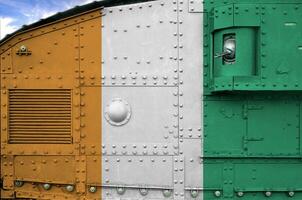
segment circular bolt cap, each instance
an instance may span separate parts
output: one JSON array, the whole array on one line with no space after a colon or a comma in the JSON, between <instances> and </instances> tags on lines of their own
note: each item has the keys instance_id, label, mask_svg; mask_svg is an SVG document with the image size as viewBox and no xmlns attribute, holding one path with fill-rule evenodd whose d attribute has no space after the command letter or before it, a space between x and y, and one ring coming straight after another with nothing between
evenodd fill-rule
<instances>
[{"instance_id":1,"label":"circular bolt cap","mask_svg":"<svg viewBox=\"0 0 302 200\"><path fill-rule=\"evenodd\" d=\"M123 195L125 192L125 188L123 188L119 187L118 189L117 187L117 192L119 195Z\"/></svg>"},{"instance_id":2,"label":"circular bolt cap","mask_svg":"<svg viewBox=\"0 0 302 200\"><path fill-rule=\"evenodd\" d=\"M221 192L219 191L215 191L214 194L216 197L220 197L221 196Z\"/></svg>"},{"instance_id":3,"label":"circular bolt cap","mask_svg":"<svg viewBox=\"0 0 302 200\"><path fill-rule=\"evenodd\" d=\"M46 183L44 184L43 185L43 189L48 190L51 188L51 185L47 183Z\"/></svg>"},{"instance_id":4,"label":"circular bolt cap","mask_svg":"<svg viewBox=\"0 0 302 200\"><path fill-rule=\"evenodd\" d=\"M20 48L21 53L22 52L25 52L27 49L28 48L24 45L23 44Z\"/></svg>"},{"instance_id":5,"label":"circular bolt cap","mask_svg":"<svg viewBox=\"0 0 302 200\"><path fill-rule=\"evenodd\" d=\"M146 196L148 194L148 190L144 188L140 189L139 188L140 193L142 196Z\"/></svg>"},{"instance_id":6,"label":"circular bolt cap","mask_svg":"<svg viewBox=\"0 0 302 200\"><path fill-rule=\"evenodd\" d=\"M24 183L23 181L17 181L19 180L15 181L15 183L14 183L16 187L22 187Z\"/></svg>"},{"instance_id":7,"label":"circular bolt cap","mask_svg":"<svg viewBox=\"0 0 302 200\"><path fill-rule=\"evenodd\" d=\"M196 198L198 196L199 192L196 190L192 190L191 192L191 196L192 198Z\"/></svg>"},{"instance_id":8,"label":"circular bolt cap","mask_svg":"<svg viewBox=\"0 0 302 200\"><path fill-rule=\"evenodd\" d=\"M266 191L268 192L265 192L265 196L269 197L273 195L272 194L270 191Z\"/></svg>"},{"instance_id":9,"label":"circular bolt cap","mask_svg":"<svg viewBox=\"0 0 302 200\"><path fill-rule=\"evenodd\" d=\"M295 192L291 191L289 192L288 193L289 197L293 197L295 194Z\"/></svg>"},{"instance_id":10,"label":"circular bolt cap","mask_svg":"<svg viewBox=\"0 0 302 200\"><path fill-rule=\"evenodd\" d=\"M163 190L163 193L164 197L170 197L172 195L172 191L168 189L164 189L166 190Z\"/></svg>"},{"instance_id":11,"label":"circular bolt cap","mask_svg":"<svg viewBox=\"0 0 302 200\"><path fill-rule=\"evenodd\" d=\"M125 124L130 120L131 114L131 109L128 103L125 101L119 98L118 98L111 100L111 101L107 106L105 110L105 117L107 121L111 124L116 126L120 126Z\"/></svg>"},{"instance_id":12,"label":"circular bolt cap","mask_svg":"<svg viewBox=\"0 0 302 200\"><path fill-rule=\"evenodd\" d=\"M72 192L74 190L74 186L72 185L68 185L67 184L66 189L68 192Z\"/></svg>"},{"instance_id":13,"label":"circular bolt cap","mask_svg":"<svg viewBox=\"0 0 302 200\"><path fill-rule=\"evenodd\" d=\"M243 197L244 195L244 193L240 191L241 192L237 192L237 196L239 197Z\"/></svg>"},{"instance_id":14,"label":"circular bolt cap","mask_svg":"<svg viewBox=\"0 0 302 200\"><path fill-rule=\"evenodd\" d=\"M91 193L95 193L97 190L98 189L94 186L91 186L89 189L90 194Z\"/></svg>"}]
</instances>

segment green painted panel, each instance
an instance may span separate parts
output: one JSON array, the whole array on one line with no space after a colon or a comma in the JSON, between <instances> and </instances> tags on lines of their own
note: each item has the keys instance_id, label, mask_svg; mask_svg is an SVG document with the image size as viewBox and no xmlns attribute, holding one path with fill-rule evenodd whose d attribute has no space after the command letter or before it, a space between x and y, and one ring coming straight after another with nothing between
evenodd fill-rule
<instances>
[{"instance_id":1,"label":"green painted panel","mask_svg":"<svg viewBox=\"0 0 302 200\"><path fill-rule=\"evenodd\" d=\"M204 198L205 200L220 199L229 199L260 200L268 198L274 200L297 199L297 200L302 198L302 175L301 171L302 165L302 160L280 159L252 159L254 160L244 159L228 159L227 161L224 159L208 159L204 162L206 167L204 171L204 179L205 187ZM265 192L270 192L271 196L267 197Z\"/></svg>"},{"instance_id":2,"label":"green painted panel","mask_svg":"<svg viewBox=\"0 0 302 200\"><path fill-rule=\"evenodd\" d=\"M232 91L236 90L259 91L293 91L302 91L302 70L299 65L302 61L302 23L300 22L302 18L302 4L267 4L262 4L257 1L253 4L235 3L237 4L228 4L232 1L226 1L225 6L217 3L218 7L210 6L211 10L208 14L208 18L205 23L209 25L205 30L205 41L213 41L213 47L209 46L205 47L205 59L208 66L205 70L205 74L208 76L205 80L206 89L213 92L218 91ZM223 49L224 39L225 35L231 33L236 34L236 60L233 65L224 66L222 57L213 57L217 53L221 53ZM233 76L233 82L231 87L221 87L216 79L217 76L221 77ZM240 76L249 76L258 80L257 82L240 79ZM230 16L231 8L229 12L226 11L233 6L233 24Z\"/></svg>"},{"instance_id":3,"label":"green painted panel","mask_svg":"<svg viewBox=\"0 0 302 200\"><path fill-rule=\"evenodd\" d=\"M217 7L215 7L214 12L214 18L213 23L214 23L213 27L215 30L225 28L234 26L233 4L230 5Z\"/></svg>"},{"instance_id":4,"label":"green painted panel","mask_svg":"<svg viewBox=\"0 0 302 200\"><path fill-rule=\"evenodd\" d=\"M255 163L239 164L235 165L235 170L234 183L236 191L284 191L295 190L301 191L302 179L302 173L299 172L302 166L302 163L284 163L283 161L279 161L276 163Z\"/></svg>"},{"instance_id":5,"label":"green painted panel","mask_svg":"<svg viewBox=\"0 0 302 200\"><path fill-rule=\"evenodd\" d=\"M249 155L254 156L298 156L300 153L299 143L300 119L300 107L299 102L295 101L281 100L264 100L260 101L249 101L246 110L247 108L248 125L246 142L247 142L248 149Z\"/></svg>"},{"instance_id":6,"label":"green painted panel","mask_svg":"<svg viewBox=\"0 0 302 200\"><path fill-rule=\"evenodd\" d=\"M203 147L204 163L203 167L204 173L204 200L221 199L235 200L239 199L250 200L260 200L265 199L280 200L291 199L302 200L302 139L301 135L302 115L302 67L302 5L300 0L205 0L204 27L204 134ZM234 34L236 38L236 62L226 65L221 58L213 58L216 53L222 52L223 48L224 37L229 34ZM226 12L226 7L233 7L233 26L231 19Z\"/></svg>"},{"instance_id":7,"label":"green painted panel","mask_svg":"<svg viewBox=\"0 0 302 200\"><path fill-rule=\"evenodd\" d=\"M238 101L204 101L204 112L206 113L204 117L204 150L207 156L215 156L217 157L225 155L232 156L239 155L243 155L243 139L246 134L247 124L246 120L243 115L243 108L245 104L244 100Z\"/></svg>"},{"instance_id":8,"label":"green painted panel","mask_svg":"<svg viewBox=\"0 0 302 200\"><path fill-rule=\"evenodd\" d=\"M262 8L258 5L260 4L235 4L234 7L234 26L240 27L255 26L259 26L260 24L260 18L261 14L260 9Z\"/></svg>"},{"instance_id":9,"label":"green painted panel","mask_svg":"<svg viewBox=\"0 0 302 200\"><path fill-rule=\"evenodd\" d=\"M263 7L264 13L262 16L261 37L261 61L262 69L261 75L264 83L269 87L273 86L274 87L283 90L287 90L293 88L299 88L300 91L302 87L302 70L301 66L302 60L302 25L301 21L302 17L302 5L299 6L290 4L283 5L267 5Z\"/></svg>"},{"instance_id":10,"label":"green painted panel","mask_svg":"<svg viewBox=\"0 0 302 200\"><path fill-rule=\"evenodd\" d=\"M238 41L246 41L244 42L236 42L236 61L233 63L226 63L223 59L219 58L215 58L213 67L214 69L214 77L229 77L252 76L256 75L256 69L257 63L254 55L257 47L257 39L258 29L253 27L244 27L239 28L232 28L220 30L215 32L214 37L214 42L213 46L215 53L219 53L223 52L223 48L224 38L231 35ZM214 84L217 84L216 79Z\"/></svg>"}]
</instances>

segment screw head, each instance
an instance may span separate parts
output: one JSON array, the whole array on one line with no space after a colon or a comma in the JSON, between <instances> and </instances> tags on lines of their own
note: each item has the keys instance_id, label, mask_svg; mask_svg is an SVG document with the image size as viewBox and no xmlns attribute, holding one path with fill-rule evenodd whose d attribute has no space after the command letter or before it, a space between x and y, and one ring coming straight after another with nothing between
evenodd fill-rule
<instances>
[{"instance_id":1,"label":"screw head","mask_svg":"<svg viewBox=\"0 0 302 200\"><path fill-rule=\"evenodd\" d=\"M119 187L118 189L117 187L117 192L119 195L123 195L125 192L125 188Z\"/></svg>"},{"instance_id":2,"label":"screw head","mask_svg":"<svg viewBox=\"0 0 302 200\"><path fill-rule=\"evenodd\" d=\"M219 191L215 191L214 194L216 197L220 197L221 196L221 192Z\"/></svg>"},{"instance_id":3,"label":"screw head","mask_svg":"<svg viewBox=\"0 0 302 200\"><path fill-rule=\"evenodd\" d=\"M48 190L51 188L51 185L47 183L46 183L44 184L43 185L43 189Z\"/></svg>"},{"instance_id":4,"label":"screw head","mask_svg":"<svg viewBox=\"0 0 302 200\"><path fill-rule=\"evenodd\" d=\"M170 197L172 195L172 191L168 189L164 189L166 190L163 190L163 193L164 197Z\"/></svg>"},{"instance_id":5,"label":"screw head","mask_svg":"<svg viewBox=\"0 0 302 200\"><path fill-rule=\"evenodd\" d=\"M196 198L199 194L200 193L196 190L192 190L191 192L191 196L192 198Z\"/></svg>"},{"instance_id":6,"label":"screw head","mask_svg":"<svg viewBox=\"0 0 302 200\"><path fill-rule=\"evenodd\" d=\"M24 183L23 181L19 181L17 179L14 183L16 187L22 187Z\"/></svg>"},{"instance_id":7,"label":"screw head","mask_svg":"<svg viewBox=\"0 0 302 200\"><path fill-rule=\"evenodd\" d=\"M140 188L142 189L139 189L140 193L142 196L146 196L148 193L148 189L144 188Z\"/></svg>"},{"instance_id":8,"label":"screw head","mask_svg":"<svg viewBox=\"0 0 302 200\"><path fill-rule=\"evenodd\" d=\"M295 192L291 191L289 193L288 191L288 196L291 197L293 197L295 194Z\"/></svg>"},{"instance_id":9,"label":"screw head","mask_svg":"<svg viewBox=\"0 0 302 200\"><path fill-rule=\"evenodd\" d=\"M20 51L22 52L26 52L27 48L25 45L21 45L23 46L20 46Z\"/></svg>"},{"instance_id":10,"label":"screw head","mask_svg":"<svg viewBox=\"0 0 302 200\"><path fill-rule=\"evenodd\" d=\"M239 197L243 197L244 195L244 193L240 191L241 192L237 192L237 196Z\"/></svg>"},{"instance_id":11,"label":"screw head","mask_svg":"<svg viewBox=\"0 0 302 200\"><path fill-rule=\"evenodd\" d=\"M90 194L91 193L95 193L97 190L98 189L94 186L91 186L89 189Z\"/></svg>"},{"instance_id":12,"label":"screw head","mask_svg":"<svg viewBox=\"0 0 302 200\"><path fill-rule=\"evenodd\" d=\"M68 185L65 187L68 192L72 192L74 190L74 186L72 185Z\"/></svg>"},{"instance_id":13,"label":"screw head","mask_svg":"<svg viewBox=\"0 0 302 200\"><path fill-rule=\"evenodd\" d=\"M265 196L269 197L272 196L272 192L268 191L266 193L265 191Z\"/></svg>"}]
</instances>

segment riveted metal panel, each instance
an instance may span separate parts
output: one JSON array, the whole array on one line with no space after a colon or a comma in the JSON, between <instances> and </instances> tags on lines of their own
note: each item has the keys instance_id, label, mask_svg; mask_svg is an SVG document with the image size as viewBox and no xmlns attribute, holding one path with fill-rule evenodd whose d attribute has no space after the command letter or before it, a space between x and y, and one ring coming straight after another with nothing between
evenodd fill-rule
<instances>
[{"instance_id":1,"label":"riveted metal panel","mask_svg":"<svg viewBox=\"0 0 302 200\"><path fill-rule=\"evenodd\" d=\"M178 52L177 27L177 6L176 1L168 1L157 1L146 3L123 6L109 8L105 8L103 12L104 14L102 27L103 39L103 58L102 85L177 85L177 72L178 68L177 61Z\"/></svg>"},{"instance_id":2,"label":"riveted metal panel","mask_svg":"<svg viewBox=\"0 0 302 200\"><path fill-rule=\"evenodd\" d=\"M203 151L203 101L203 89L202 85L203 81L203 37L201 37L203 34L203 15L202 13L203 5L201 1L179 1L179 82L179 128L180 134L179 145L179 153L183 156L184 168L182 175L184 181L183 186L183 190L177 198L182 199L203 199L203 165L202 161ZM189 7L189 11L185 10ZM182 171L178 171L179 174Z\"/></svg>"},{"instance_id":3,"label":"riveted metal panel","mask_svg":"<svg viewBox=\"0 0 302 200\"><path fill-rule=\"evenodd\" d=\"M209 1L205 1L207 12L204 25L205 37L204 53L205 63L205 75L204 90L212 84L211 89L218 91L232 91L237 90L238 92L207 93L204 97L204 130L203 187L204 199L262 199L266 198L277 199L284 199L301 198L301 178L299 178L301 165L301 139L300 135L301 117L301 93L292 90L300 90L299 75L301 71L299 64L299 50L301 30L298 22L301 17L301 2L292 0L283 1L275 0L261 1L237 0L221 1ZM223 35L234 34L236 38L236 61L231 64L221 65L221 58L213 58L213 53L219 53L224 45ZM216 83L207 80L212 77ZM210 69L213 62L215 67ZM261 92L251 92L256 90Z\"/></svg>"},{"instance_id":4,"label":"riveted metal panel","mask_svg":"<svg viewBox=\"0 0 302 200\"><path fill-rule=\"evenodd\" d=\"M178 112L177 105L178 101L177 92L177 88L169 87L103 87L102 98L103 107L102 118L103 122L102 127L102 132L103 142L102 146L103 154L112 155L173 155L178 149ZM110 105L112 100L117 98L125 100L131 108L131 115L129 119L129 122L121 126L112 125L106 118L106 108Z\"/></svg>"},{"instance_id":5,"label":"riveted metal panel","mask_svg":"<svg viewBox=\"0 0 302 200\"><path fill-rule=\"evenodd\" d=\"M203 11L203 0L188 0L189 3L188 4L189 12L192 13L202 13Z\"/></svg>"},{"instance_id":6,"label":"riveted metal panel","mask_svg":"<svg viewBox=\"0 0 302 200\"><path fill-rule=\"evenodd\" d=\"M79 30L80 42L79 46L80 60L80 75L79 77L81 85L90 86L101 86L101 70L102 70L100 66L101 60L102 38L101 26L102 20L99 16L101 14L97 14L93 19L83 22L79 24Z\"/></svg>"},{"instance_id":7,"label":"riveted metal panel","mask_svg":"<svg viewBox=\"0 0 302 200\"><path fill-rule=\"evenodd\" d=\"M161 189L147 189L148 192L147 195L143 196L137 188L127 188L122 196L123 198L121 199L141 200L141 199L152 200L170 200L174 199L173 196L171 196L165 197L163 194L163 190ZM102 189L102 200L113 200L120 199L121 197L121 195L117 193L117 189L115 188L105 187L107 188Z\"/></svg>"},{"instance_id":8,"label":"riveted metal panel","mask_svg":"<svg viewBox=\"0 0 302 200\"><path fill-rule=\"evenodd\" d=\"M14 174L16 180L26 181L41 182L52 182L60 184L70 184L75 182L75 162L74 157L70 156L16 156L14 159ZM64 174L64 176L57 176L58 171Z\"/></svg>"},{"instance_id":9,"label":"riveted metal panel","mask_svg":"<svg viewBox=\"0 0 302 200\"><path fill-rule=\"evenodd\" d=\"M202 147L203 145L201 140L199 139L184 139L182 143L182 147L181 148L183 151L183 155L185 155L185 186L186 190L202 190L203 176L203 168Z\"/></svg>"},{"instance_id":10,"label":"riveted metal panel","mask_svg":"<svg viewBox=\"0 0 302 200\"><path fill-rule=\"evenodd\" d=\"M202 27L203 23L203 15L200 13L196 13L180 12L179 15L179 74L180 81L179 88L179 116L180 136L184 138L202 138L202 103L203 87L201 87L203 80L203 43L203 39L201 36L203 33ZM179 5L179 9L183 9L187 6L188 2Z\"/></svg>"},{"instance_id":11,"label":"riveted metal panel","mask_svg":"<svg viewBox=\"0 0 302 200\"><path fill-rule=\"evenodd\" d=\"M1 61L0 59L1 65L0 65L1 67L1 73L4 74L8 73L12 73L13 69L12 51L12 50L11 48L9 49L5 52L1 53L1 57L0 55Z\"/></svg>"},{"instance_id":12,"label":"riveted metal panel","mask_svg":"<svg viewBox=\"0 0 302 200\"><path fill-rule=\"evenodd\" d=\"M184 156L180 155L173 157L173 183L174 191L173 189L174 200L184 200L185 194L185 190L184 192L185 186L185 174L184 170L185 166Z\"/></svg>"},{"instance_id":13,"label":"riveted metal panel","mask_svg":"<svg viewBox=\"0 0 302 200\"><path fill-rule=\"evenodd\" d=\"M103 165L102 170L103 177L102 178L102 185L109 187L119 187L117 186L123 187L146 188L151 188L155 189L157 188L168 189L172 187L173 183L173 175L172 170L173 164L171 156L138 156L134 157L128 156L103 156L102 161Z\"/></svg>"}]
</instances>

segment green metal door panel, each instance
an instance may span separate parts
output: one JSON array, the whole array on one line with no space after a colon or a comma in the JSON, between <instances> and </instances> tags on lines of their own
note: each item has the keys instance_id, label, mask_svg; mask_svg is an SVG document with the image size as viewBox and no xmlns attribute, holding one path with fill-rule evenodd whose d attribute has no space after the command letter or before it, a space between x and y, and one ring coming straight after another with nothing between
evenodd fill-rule
<instances>
[{"instance_id":1,"label":"green metal door panel","mask_svg":"<svg viewBox=\"0 0 302 200\"><path fill-rule=\"evenodd\" d=\"M206 101L204 109L206 114L204 117L204 125L205 131L204 138L205 136L204 144L204 148L206 155L211 156L220 156L224 155L233 156L243 155L243 139L246 134L246 121L243 115L243 108L246 101Z\"/></svg>"},{"instance_id":2,"label":"green metal door panel","mask_svg":"<svg viewBox=\"0 0 302 200\"><path fill-rule=\"evenodd\" d=\"M231 4L229 5L216 7L214 10L214 18L213 23L214 23L213 27L215 30L224 28L231 27L234 25L233 14L233 4Z\"/></svg>"},{"instance_id":3,"label":"green metal door panel","mask_svg":"<svg viewBox=\"0 0 302 200\"><path fill-rule=\"evenodd\" d=\"M259 5L260 4L234 4L234 26L237 27L257 26L261 25L260 24L261 8Z\"/></svg>"},{"instance_id":4,"label":"green metal door panel","mask_svg":"<svg viewBox=\"0 0 302 200\"><path fill-rule=\"evenodd\" d=\"M295 156L299 155L299 139L300 119L299 111L300 109L298 101L278 100L264 100L262 101L249 101L247 108L248 115L247 136L246 141L248 145L248 151L250 156Z\"/></svg>"},{"instance_id":5,"label":"green metal door panel","mask_svg":"<svg viewBox=\"0 0 302 200\"><path fill-rule=\"evenodd\" d=\"M275 5L270 4L263 7L262 23L261 30L262 38L261 36L262 44L261 48L262 54L261 63L263 67L262 70L262 77L263 81L268 86L272 85L280 90L286 90L296 88L302 89L302 70L301 66L302 60L302 25L301 21L302 17L302 5L284 4Z\"/></svg>"},{"instance_id":6,"label":"green metal door panel","mask_svg":"<svg viewBox=\"0 0 302 200\"><path fill-rule=\"evenodd\" d=\"M237 191L251 191L249 192L258 191L275 191L278 187L278 191L301 190L300 186L302 185L302 174L301 170L302 166L302 163L296 163L284 162L281 161L273 163L261 163L237 164L235 167L235 176L234 185Z\"/></svg>"}]
</instances>

